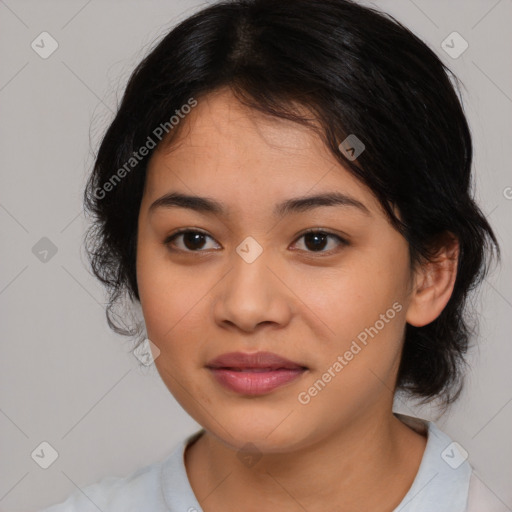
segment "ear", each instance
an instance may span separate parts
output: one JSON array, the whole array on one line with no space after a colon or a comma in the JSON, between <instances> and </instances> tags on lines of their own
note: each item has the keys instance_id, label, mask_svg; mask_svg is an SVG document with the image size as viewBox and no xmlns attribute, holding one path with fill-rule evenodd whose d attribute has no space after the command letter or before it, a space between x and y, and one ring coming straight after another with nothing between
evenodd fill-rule
<instances>
[{"instance_id":1,"label":"ear","mask_svg":"<svg viewBox=\"0 0 512 512\"><path fill-rule=\"evenodd\" d=\"M437 243L438 249L431 260L420 265L414 274L414 281L410 304L406 316L407 323L419 327L429 324L439 316L448 302L452 294L456 278L459 255L459 241L452 233L447 232L439 238Z\"/></svg>"}]
</instances>

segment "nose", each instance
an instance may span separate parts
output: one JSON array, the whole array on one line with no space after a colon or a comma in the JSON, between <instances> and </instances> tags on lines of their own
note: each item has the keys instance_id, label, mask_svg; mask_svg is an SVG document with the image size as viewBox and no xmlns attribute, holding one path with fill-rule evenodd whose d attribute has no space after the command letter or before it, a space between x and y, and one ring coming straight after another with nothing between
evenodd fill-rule
<instances>
[{"instance_id":1,"label":"nose","mask_svg":"<svg viewBox=\"0 0 512 512\"><path fill-rule=\"evenodd\" d=\"M252 332L264 325L272 325L276 328L282 328L289 322L292 315L292 306L293 294L280 277L278 264L269 257L269 252L264 251L257 259L249 263L237 254L233 255L231 269L217 287L217 295L214 300L214 314L216 322L224 327L236 328L247 333Z\"/></svg>"}]
</instances>

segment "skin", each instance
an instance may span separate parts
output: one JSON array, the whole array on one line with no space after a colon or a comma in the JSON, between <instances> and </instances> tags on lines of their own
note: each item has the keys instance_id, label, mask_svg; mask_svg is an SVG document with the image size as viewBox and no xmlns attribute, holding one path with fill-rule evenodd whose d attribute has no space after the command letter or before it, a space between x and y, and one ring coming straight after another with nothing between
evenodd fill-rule
<instances>
[{"instance_id":1,"label":"skin","mask_svg":"<svg viewBox=\"0 0 512 512\"><path fill-rule=\"evenodd\" d=\"M240 510L326 511L394 510L414 482L427 440L392 415L392 402L406 322L421 327L440 315L453 290L458 252L456 240L440 248L437 262L410 269L408 242L392 227L371 191L346 171L311 130L296 123L266 116L241 105L226 88L203 97L185 120L171 148L159 147L150 160L138 222L137 280L148 336L161 352L154 362L168 390L206 432L186 450L185 463L191 486L205 512ZM214 357L230 351L271 351L308 367L308 371L298 379L262 396L239 395L220 386L204 366ZM357 335L374 324L396 302L403 307L306 406L298 402L298 393L306 391L346 352ZM369 215L351 206L325 206L276 218L272 213L274 205L290 198L334 191L347 194L366 205ZM200 212L180 207L148 209L154 201L170 191L212 198L226 205L229 216ZM207 236L194 247L181 236L166 247L164 240L181 227L204 232ZM264 250L250 265L235 250L250 235ZM329 236L315 252L315 240L301 235L307 228L318 228L348 240L348 246ZM252 453L262 457L254 465L244 464L238 455L247 442L255 446Z\"/></svg>"}]
</instances>

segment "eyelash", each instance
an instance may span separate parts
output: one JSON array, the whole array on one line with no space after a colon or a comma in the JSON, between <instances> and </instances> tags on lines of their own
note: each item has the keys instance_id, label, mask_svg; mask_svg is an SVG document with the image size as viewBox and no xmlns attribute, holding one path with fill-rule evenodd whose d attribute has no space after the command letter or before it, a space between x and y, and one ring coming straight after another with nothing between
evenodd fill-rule
<instances>
[{"instance_id":1,"label":"eyelash","mask_svg":"<svg viewBox=\"0 0 512 512\"><path fill-rule=\"evenodd\" d=\"M311 254L320 255L331 255L342 247L350 245L347 240L334 233L318 228L312 228L301 233L294 243L309 234L318 234L337 239L339 243L339 247L336 249L332 249L328 251L301 251ZM200 253L207 252L207 250L193 250L172 248L172 242L178 237L183 234L190 233L201 234L214 240L211 236L204 232L196 229L184 228L170 235L164 240L163 244L168 247L171 251L187 253Z\"/></svg>"}]
</instances>

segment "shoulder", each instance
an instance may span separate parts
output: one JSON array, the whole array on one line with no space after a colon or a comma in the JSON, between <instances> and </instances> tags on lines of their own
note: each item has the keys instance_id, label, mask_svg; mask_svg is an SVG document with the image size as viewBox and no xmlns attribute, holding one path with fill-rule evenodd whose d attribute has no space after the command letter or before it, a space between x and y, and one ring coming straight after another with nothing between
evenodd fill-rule
<instances>
[{"instance_id":1,"label":"shoulder","mask_svg":"<svg viewBox=\"0 0 512 512\"><path fill-rule=\"evenodd\" d=\"M153 512L168 512L171 505L174 509L191 510L200 508L188 481L184 459L185 447L200 436L205 431L201 429L182 440L160 460L136 470L125 477L106 477L95 483L77 490L65 501L38 511L41 512L98 512L98 510L112 512L139 512L144 509Z\"/></svg>"},{"instance_id":2,"label":"shoulder","mask_svg":"<svg viewBox=\"0 0 512 512\"><path fill-rule=\"evenodd\" d=\"M467 459L467 455L461 446L455 442L445 433L438 428L434 422L399 414L398 418L418 432L427 436L427 441L425 449L418 471L410 489L394 512L404 512L410 510L417 512L466 512L468 490L472 469Z\"/></svg>"},{"instance_id":3,"label":"shoulder","mask_svg":"<svg viewBox=\"0 0 512 512\"><path fill-rule=\"evenodd\" d=\"M510 512L510 510L500 498L483 483L473 470L470 481L468 497L468 502L466 512Z\"/></svg>"},{"instance_id":4,"label":"shoulder","mask_svg":"<svg viewBox=\"0 0 512 512\"><path fill-rule=\"evenodd\" d=\"M415 501L415 511L424 512L435 510L439 512L512 512L502 500L482 481L469 461L467 452L459 443L455 442L433 422L397 414L402 421L418 432L427 433L428 439L424 455L418 473L411 489L406 497Z\"/></svg>"},{"instance_id":5,"label":"shoulder","mask_svg":"<svg viewBox=\"0 0 512 512\"><path fill-rule=\"evenodd\" d=\"M158 511L166 509L162 496L160 485L160 471L162 462L160 461L134 471L125 477L117 477L111 476L103 478L97 482L76 490L64 501L41 510L40 512L97 512L101 510L115 512L132 512L148 509Z\"/></svg>"}]
</instances>

